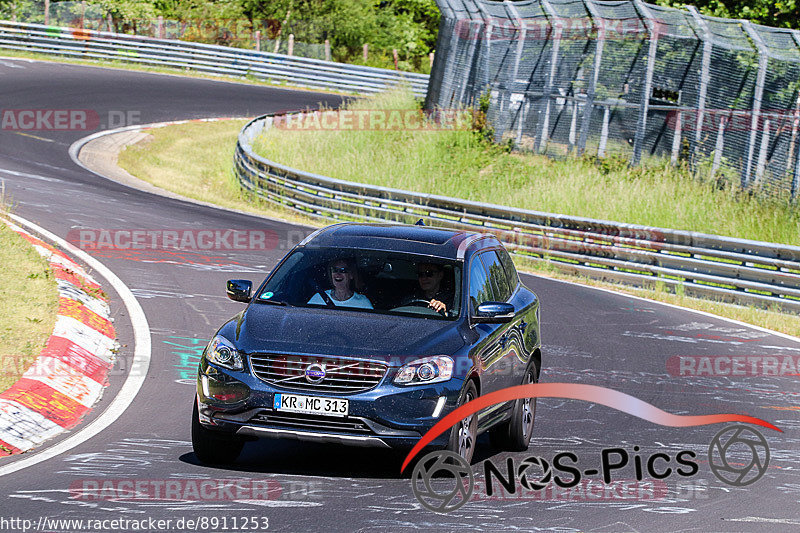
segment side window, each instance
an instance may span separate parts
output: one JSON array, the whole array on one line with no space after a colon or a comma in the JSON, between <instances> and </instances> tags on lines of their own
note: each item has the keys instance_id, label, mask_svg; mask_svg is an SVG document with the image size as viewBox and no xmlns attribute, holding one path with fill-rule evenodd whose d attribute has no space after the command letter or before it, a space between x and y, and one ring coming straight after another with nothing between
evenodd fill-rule
<instances>
[{"instance_id":1,"label":"side window","mask_svg":"<svg viewBox=\"0 0 800 533\"><path fill-rule=\"evenodd\" d=\"M505 269L500 261L496 251L490 251L484 253L480 256L488 273L489 279L494 289L494 293L495 301L502 302L506 302L510 298L512 289L509 287L508 280Z\"/></svg>"},{"instance_id":2,"label":"side window","mask_svg":"<svg viewBox=\"0 0 800 533\"><path fill-rule=\"evenodd\" d=\"M474 313L478 305L487 301L493 301L493 293L492 286L485 270L479 256L473 258L470 265L469 295L471 310Z\"/></svg>"},{"instance_id":3,"label":"side window","mask_svg":"<svg viewBox=\"0 0 800 533\"><path fill-rule=\"evenodd\" d=\"M505 270L508 283L512 293L518 284L519 282L519 277L509 253L504 249L498 251L498 255Z\"/></svg>"}]
</instances>

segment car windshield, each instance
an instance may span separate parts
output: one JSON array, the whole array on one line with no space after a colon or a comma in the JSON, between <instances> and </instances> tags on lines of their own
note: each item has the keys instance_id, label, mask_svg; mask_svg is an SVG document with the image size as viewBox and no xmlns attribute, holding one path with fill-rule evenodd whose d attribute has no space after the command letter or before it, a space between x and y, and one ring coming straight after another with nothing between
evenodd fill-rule
<instances>
[{"instance_id":1,"label":"car windshield","mask_svg":"<svg viewBox=\"0 0 800 533\"><path fill-rule=\"evenodd\" d=\"M391 314L448 320L453 320L460 314L461 263L439 258L386 251L319 248L301 248L294 251L272 274L256 296L255 303L279 303L302 307L316 307L352 311Z\"/></svg>"}]
</instances>

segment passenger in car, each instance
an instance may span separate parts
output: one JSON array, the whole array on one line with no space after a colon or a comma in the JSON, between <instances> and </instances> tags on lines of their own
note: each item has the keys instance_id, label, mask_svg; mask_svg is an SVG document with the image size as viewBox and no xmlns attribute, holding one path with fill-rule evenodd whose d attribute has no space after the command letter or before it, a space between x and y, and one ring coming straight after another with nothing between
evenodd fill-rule
<instances>
[{"instance_id":1,"label":"passenger in car","mask_svg":"<svg viewBox=\"0 0 800 533\"><path fill-rule=\"evenodd\" d=\"M354 262L344 259L340 259L331 262L328 266L328 272L333 288L315 293L307 303L312 304L328 305L332 304L338 307L351 307L358 308L373 309L373 305L365 295L355 292L356 267Z\"/></svg>"}]
</instances>

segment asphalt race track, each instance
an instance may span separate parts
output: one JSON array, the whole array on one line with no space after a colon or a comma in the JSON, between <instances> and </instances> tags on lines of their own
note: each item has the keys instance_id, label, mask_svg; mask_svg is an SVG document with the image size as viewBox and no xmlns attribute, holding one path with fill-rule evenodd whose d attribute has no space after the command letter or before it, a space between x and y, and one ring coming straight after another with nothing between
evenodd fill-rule
<instances>
[{"instance_id":1,"label":"asphalt race track","mask_svg":"<svg viewBox=\"0 0 800 533\"><path fill-rule=\"evenodd\" d=\"M258 282L309 228L205 207L147 194L100 178L74 165L67 153L70 144L92 131L0 131L0 136L0 178L16 204L16 213L65 239L73 229L267 229L278 233L279 245L273 252L215 251L209 254L95 253L133 292L145 311L152 335L152 361L144 385L124 415L98 435L70 451L0 478L3 500L0 519L28 519L37 527L43 518L87 520L137 519L171 520L172 532L189 528L176 526L178 519L217 518L217 527L206 521L193 528L202 531L262 530L264 516L273 531L593 531L606 533L636 531L787 531L800 529L800 406L797 362L800 357L800 342L681 309L537 277L524 276L524 282L542 298L543 381L600 385L628 393L673 414L749 414L776 424L784 433L758 428L768 441L771 457L765 476L745 488L725 484L712 473L707 457L710 441L726 424L683 428L663 427L596 404L570 400L539 400L533 444L527 454L496 453L482 437L474 464L477 478L482 481L484 459L504 468L510 456L518 463L532 454L550 461L560 452L576 453L582 471L599 468L603 448L622 448L631 456L629 465L614 472L612 484L604 488L597 474L572 489L476 498L451 513L437 514L422 508L412 494L409 478L398 473L402 457L384 451L292 442L264 441L248 444L236 465L226 469L198 465L189 442L196 359L217 326L242 308L224 296L225 279L241 277ZM0 109L89 109L98 112L103 130L111 117L132 111L140 123L213 117L254 116L261 113L341 102L336 96L169 76L2 58L0 62ZM202 479L268 482L269 498L223 492L212 498L114 498L112 493L81 492L104 481L143 480L153 486L171 479L185 486ZM775 357L757 373L782 375L675 375L677 356ZM112 293L110 302L122 350L105 396L79 431L109 403L124 380L132 353L132 326L118 295ZM672 467L680 451L695 451L699 468L695 474L635 483L634 455L645 464L654 453L665 453ZM729 458L735 464L748 464L750 449L740 444ZM46 531L78 531L80 526L60 527L45 521ZM83 530L109 531L107 522ZM3 531L23 530L7 521ZM0 467L20 459L0 458Z\"/></svg>"}]
</instances>

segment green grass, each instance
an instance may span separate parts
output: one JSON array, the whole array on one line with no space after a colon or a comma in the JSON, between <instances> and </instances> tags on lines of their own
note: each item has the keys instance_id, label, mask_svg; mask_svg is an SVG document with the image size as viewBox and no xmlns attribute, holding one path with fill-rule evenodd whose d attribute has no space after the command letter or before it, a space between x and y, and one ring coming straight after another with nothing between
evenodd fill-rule
<instances>
[{"instance_id":1,"label":"green grass","mask_svg":"<svg viewBox=\"0 0 800 533\"><path fill-rule=\"evenodd\" d=\"M148 139L123 151L119 158L120 165L130 173L170 191L200 200L239 210L286 219L296 222L319 227L328 223L259 201L241 189L231 170L235 142L244 121L219 122L183 124L150 130ZM708 312L793 335L800 335L800 317L775 311L728 304L686 296L678 289L677 294L669 292L662 284L654 290L641 289L564 274L551 262L529 260L519 257L514 257L520 269L539 275L577 282ZM290 153L273 158L285 164L287 158L297 157L301 146L303 151L313 143L309 137L300 137L301 144L291 146ZM412 151L401 145L400 153L415 157ZM358 154L351 151L348 156L358 160Z\"/></svg>"},{"instance_id":2,"label":"green grass","mask_svg":"<svg viewBox=\"0 0 800 533\"><path fill-rule=\"evenodd\" d=\"M4 223L0 221L0 247L3 259L3 267L0 271L0 391L4 391L18 380L21 375L38 356L53 331L58 304L57 285L47 262L29 243ZM7 212L0 202L0 218Z\"/></svg>"},{"instance_id":3,"label":"green grass","mask_svg":"<svg viewBox=\"0 0 800 533\"><path fill-rule=\"evenodd\" d=\"M496 147L489 147L470 131L417 132L413 131L296 131L284 129L273 129L266 132L254 145L257 153L289 166L341 179L527 209L667 228L679 229L787 244L800 244L800 209L783 200L751 197L735 190L718 190L714 183L698 180L685 169L675 168L665 160L651 158L642 166L630 170L625 159L611 158L598 162L590 158L557 160L538 155L506 153ZM418 105L408 93L392 92L349 104L353 109L415 109Z\"/></svg>"}]
</instances>

